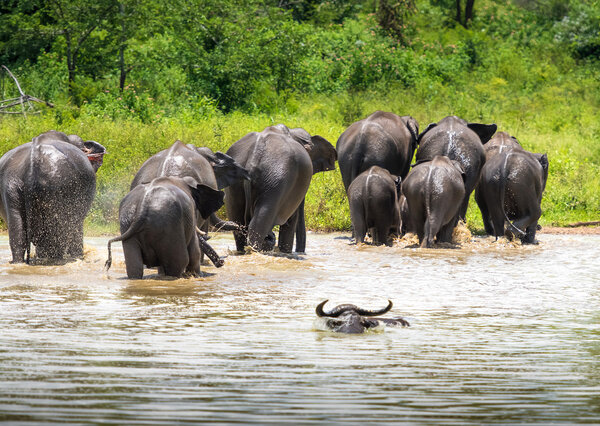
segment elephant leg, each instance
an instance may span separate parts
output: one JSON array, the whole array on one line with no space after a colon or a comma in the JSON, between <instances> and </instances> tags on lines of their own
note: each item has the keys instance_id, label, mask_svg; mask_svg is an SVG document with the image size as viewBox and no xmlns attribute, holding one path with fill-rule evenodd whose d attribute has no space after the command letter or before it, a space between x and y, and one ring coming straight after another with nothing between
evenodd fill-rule
<instances>
[{"instance_id":1,"label":"elephant leg","mask_svg":"<svg viewBox=\"0 0 600 426\"><path fill-rule=\"evenodd\" d=\"M12 209L8 213L7 224L9 235L9 241L12 255L12 259L11 263L22 263L26 260L24 256L28 243L27 241L25 225L19 212Z\"/></svg>"},{"instance_id":2,"label":"elephant leg","mask_svg":"<svg viewBox=\"0 0 600 426\"><path fill-rule=\"evenodd\" d=\"M129 239L122 242L123 249L126 266L127 275L129 279L141 279L143 276L144 267L141 249L137 240L133 239Z\"/></svg>"},{"instance_id":3,"label":"elephant leg","mask_svg":"<svg viewBox=\"0 0 600 426\"><path fill-rule=\"evenodd\" d=\"M294 239L294 235L296 231L298 223L299 210L297 210L288 220L286 223L280 226L279 235L278 247L280 252L287 253L291 253L292 251Z\"/></svg>"},{"instance_id":4,"label":"elephant leg","mask_svg":"<svg viewBox=\"0 0 600 426\"><path fill-rule=\"evenodd\" d=\"M195 277L200 276L200 272L201 258L203 251L201 251L198 237L196 236L194 239L193 237L187 247L188 257L188 263L186 269L185 268L186 275L194 276Z\"/></svg>"},{"instance_id":5,"label":"elephant leg","mask_svg":"<svg viewBox=\"0 0 600 426\"><path fill-rule=\"evenodd\" d=\"M470 195L470 191L467 195L466 193L461 203L458 214L458 219L464 221L462 222L466 222L466 216Z\"/></svg>"},{"instance_id":6,"label":"elephant leg","mask_svg":"<svg viewBox=\"0 0 600 426\"><path fill-rule=\"evenodd\" d=\"M478 186L475 191L475 199L480 210L484 227L486 234L490 235L494 235L494 230L490 216L489 210L484 196Z\"/></svg>"},{"instance_id":7,"label":"elephant leg","mask_svg":"<svg viewBox=\"0 0 600 426\"><path fill-rule=\"evenodd\" d=\"M423 239L421 245L422 248L429 248L433 247L434 240L439 231L440 227L439 225L440 221L437 215L432 214L427 217L424 224Z\"/></svg>"},{"instance_id":8,"label":"elephant leg","mask_svg":"<svg viewBox=\"0 0 600 426\"><path fill-rule=\"evenodd\" d=\"M264 244L267 237L272 230L275 222L276 206L271 203L257 206L253 216L248 227L248 244L256 250L264 251Z\"/></svg>"},{"instance_id":9,"label":"elephant leg","mask_svg":"<svg viewBox=\"0 0 600 426\"><path fill-rule=\"evenodd\" d=\"M66 232L66 239L65 243L66 247L66 255L69 257L82 259L84 256L83 231L83 221L82 223L73 224L71 229Z\"/></svg>"},{"instance_id":10,"label":"elephant leg","mask_svg":"<svg viewBox=\"0 0 600 426\"><path fill-rule=\"evenodd\" d=\"M455 216L450 222L446 224L441 227L437 234L437 241L440 242L452 243L452 238L454 229L458 221L458 216Z\"/></svg>"},{"instance_id":11,"label":"elephant leg","mask_svg":"<svg viewBox=\"0 0 600 426\"><path fill-rule=\"evenodd\" d=\"M519 237L523 243L527 244L531 244L535 243L535 235L537 228L537 222L541 214L541 209L539 206L535 206L527 212L528 214L514 221L513 224L520 230L524 231L525 235L519 235Z\"/></svg>"},{"instance_id":12,"label":"elephant leg","mask_svg":"<svg viewBox=\"0 0 600 426\"><path fill-rule=\"evenodd\" d=\"M305 214L304 210L305 204L305 199L303 199L298 209L297 223L296 228L296 252L303 253L305 252L306 242L306 235ZM281 236L280 239L281 242Z\"/></svg>"}]
</instances>

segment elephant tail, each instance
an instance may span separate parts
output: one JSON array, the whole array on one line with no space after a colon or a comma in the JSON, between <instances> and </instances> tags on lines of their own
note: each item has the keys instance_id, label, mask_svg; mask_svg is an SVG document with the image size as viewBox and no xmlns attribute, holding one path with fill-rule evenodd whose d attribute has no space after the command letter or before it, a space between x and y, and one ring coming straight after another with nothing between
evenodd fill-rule
<instances>
[{"instance_id":1,"label":"elephant tail","mask_svg":"<svg viewBox=\"0 0 600 426\"><path fill-rule=\"evenodd\" d=\"M508 224L508 227L511 231L516 233L521 236L525 236L526 233L513 224L508 217L504 206L506 185L506 182L508 178L507 166L508 160L511 155L510 151L506 156L501 168L499 176L500 182L499 181L500 188L499 186L500 207L504 216L505 220Z\"/></svg>"},{"instance_id":2,"label":"elephant tail","mask_svg":"<svg viewBox=\"0 0 600 426\"><path fill-rule=\"evenodd\" d=\"M145 217L146 213L146 198L149 192L146 192L143 198L141 203L141 207L138 209L134 218L131 222L128 229L123 233L119 236L109 240L107 244L108 254L108 258L105 264L105 270L108 271L112 264L112 259L111 244L114 242L124 241L132 237L139 232L144 222L143 218Z\"/></svg>"},{"instance_id":3,"label":"elephant tail","mask_svg":"<svg viewBox=\"0 0 600 426\"><path fill-rule=\"evenodd\" d=\"M41 167L41 145L37 138L32 139L30 152L28 177L24 183L25 187L23 193L23 200L25 231L26 257L26 264L30 263L31 252L33 217L33 205L31 197L36 192L35 183L38 182L38 174Z\"/></svg>"}]
</instances>

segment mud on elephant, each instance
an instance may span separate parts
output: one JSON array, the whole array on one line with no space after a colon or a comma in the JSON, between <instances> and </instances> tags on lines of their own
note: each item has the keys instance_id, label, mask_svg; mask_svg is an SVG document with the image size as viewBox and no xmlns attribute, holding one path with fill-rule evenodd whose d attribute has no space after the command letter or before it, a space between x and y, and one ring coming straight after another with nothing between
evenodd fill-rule
<instances>
[{"instance_id":1,"label":"mud on elephant","mask_svg":"<svg viewBox=\"0 0 600 426\"><path fill-rule=\"evenodd\" d=\"M51 263L57 263L67 259L83 257L83 223L94 198L96 186L96 172L102 163L105 147L94 141L83 141L78 135L69 135L53 130L35 137L32 141L19 146L7 152L0 160L0 214L7 225L12 256L12 262L29 262L31 243L36 247L36 257Z\"/></svg>"},{"instance_id":2,"label":"mud on elephant","mask_svg":"<svg viewBox=\"0 0 600 426\"><path fill-rule=\"evenodd\" d=\"M281 252L292 252L294 237L296 234L296 251L301 252L305 250L306 234L304 222L304 198L314 173L335 169L336 152L332 145L321 136L312 136L302 128L290 129L283 124L268 127L261 132L251 132L233 144L226 153L247 170L251 177L250 181L234 184L225 189L226 196L225 201L229 219L248 228L246 233L234 231L237 251L243 252L246 245L264 251L273 249L274 241L273 226L280 225L278 247Z\"/></svg>"},{"instance_id":3,"label":"mud on elephant","mask_svg":"<svg viewBox=\"0 0 600 426\"><path fill-rule=\"evenodd\" d=\"M477 200L487 232L497 238L504 235L511 239L517 236L524 244L536 244L535 237L540 216L542 196L547 182L549 163L546 154L534 154L519 148L515 148L496 155L486 162L482 172L482 176L477 189Z\"/></svg>"},{"instance_id":4,"label":"mud on elephant","mask_svg":"<svg viewBox=\"0 0 600 426\"><path fill-rule=\"evenodd\" d=\"M418 235L422 247L428 248L433 246L434 239L438 242L451 242L453 230L457 223L457 212L465 194L464 180L465 174L461 164L444 156L435 156L432 161L416 164L402 184L402 193L406 200L406 207L403 212L403 227L405 221L407 231Z\"/></svg>"},{"instance_id":5,"label":"mud on elephant","mask_svg":"<svg viewBox=\"0 0 600 426\"><path fill-rule=\"evenodd\" d=\"M190 177L200 184L206 185L214 189L219 190L244 179L249 179L249 173L229 156L220 152L215 153L207 147L197 147L191 144L186 144L177 140L168 148L157 153L144 162L133 179L130 190L140 184L150 183L154 178L172 176L183 178ZM214 213L206 220L198 216L198 226L207 232L209 223L217 229L227 231L241 230L239 226L232 222L220 220Z\"/></svg>"},{"instance_id":6,"label":"mud on elephant","mask_svg":"<svg viewBox=\"0 0 600 426\"><path fill-rule=\"evenodd\" d=\"M206 219L223 205L223 192L196 182L193 178L159 177L147 184L136 185L120 202L119 215L121 235L108 241L108 259L105 266L109 269L112 261L111 246L113 242L122 241L128 279L139 279L143 277L144 266L149 268L158 267L160 274L177 277L184 275L196 276L200 274L201 248L218 267L221 263L216 254L198 231L196 218L197 214Z\"/></svg>"},{"instance_id":7,"label":"mud on elephant","mask_svg":"<svg viewBox=\"0 0 600 426\"><path fill-rule=\"evenodd\" d=\"M339 137L336 146L338 154L338 160L344 186L347 192L352 181L359 175L373 166L379 166L387 170L392 174L404 179L410 170L410 166L417 143L419 128L417 121L409 116L399 116L390 112L377 111L366 118L350 125Z\"/></svg>"},{"instance_id":8,"label":"mud on elephant","mask_svg":"<svg viewBox=\"0 0 600 426\"><path fill-rule=\"evenodd\" d=\"M470 195L479 181L481 170L485 162L484 144L488 142L495 132L497 128L496 124L489 124L472 123L455 116L449 116L436 123L430 124L419 136L419 147L416 154L416 163L432 160L437 155L442 155L459 162L462 166L465 174L465 180L464 185L465 193L460 206L457 219L465 220Z\"/></svg>"}]
</instances>

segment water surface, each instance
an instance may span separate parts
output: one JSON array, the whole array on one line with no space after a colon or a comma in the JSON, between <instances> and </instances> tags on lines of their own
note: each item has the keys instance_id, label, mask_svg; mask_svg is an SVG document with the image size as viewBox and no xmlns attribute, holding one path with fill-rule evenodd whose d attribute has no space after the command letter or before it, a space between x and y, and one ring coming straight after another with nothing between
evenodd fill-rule
<instances>
[{"instance_id":1,"label":"water surface","mask_svg":"<svg viewBox=\"0 0 600 426\"><path fill-rule=\"evenodd\" d=\"M552 423L600 422L600 267L598 262L600 235L538 235L541 245L524 247L480 237L458 249L352 246L342 234L308 234L307 255L289 257L258 254L228 257L223 268L203 266L204 277L197 279L159 280L127 280L120 245L113 245L114 267L105 274L106 238L86 238L86 260L59 266L11 265L7 236L0 239L0 419L16 424L184 424L188 423L323 424L429 424ZM412 326L358 335L339 335L315 329L314 307L324 299L331 299L327 307L349 302L373 309L385 306L388 298L395 303L390 315L403 315ZM219 253L226 254L236 246L231 237L223 233L210 240Z\"/></svg>"}]
</instances>

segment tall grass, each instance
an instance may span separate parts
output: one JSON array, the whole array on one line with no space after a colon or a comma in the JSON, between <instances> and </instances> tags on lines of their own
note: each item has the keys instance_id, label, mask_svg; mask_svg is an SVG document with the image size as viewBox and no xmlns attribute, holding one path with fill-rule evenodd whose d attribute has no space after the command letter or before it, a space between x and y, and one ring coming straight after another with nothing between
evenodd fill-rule
<instances>
[{"instance_id":1,"label":"tall grass","mask_svg":"<svg viewBox=\"0 0 600 426\"><path fill-rule=\"evenodd\" d=\"M57 120L57 115L51 111L39 116L3 118L0 122L0 153L4 153L13 147L26 142L43 131L55 129L101 142L109 151L97 175L97 194L87 222L87 232L117 232L119 202L128 191L131 180L144 161L152 155L168 147L177 139L224 152L236 141L250 131L259 131L272 124L283 123L291 127L303 127L312 134L319 134L334 144L347 125L379 109L413 116L419 121L421 129L447 115L456 114L468 120L488 123L496 122L499 128L517 137L527 150L547 153L550 161L550 172L543 203L542 225L564 225L574 221L598 220L600 215L600 149L597 142L600 129L589 100L582 97L567 98L562 87L552 87L531 97L523 96L517 99L503 94L504 85L493 80L485 89L494 102L479 102L483 88L477 85L463 92L441 86L436 88L440 96L425 98L416 90L396 90L383 96L372 92L335 96L313 96L293 99L293 106L277 114L216 113L204 118L191 120L187 117L165 118L146 125L137 120L109 120L87 115ZM314 175L306 200L307 227L316 230L350 230L350 219L348 205L339 170ZM480 215L475 203L471 202L467 218L468 226L476 232L482 228Z\"/></svg>"}]
</instances>

